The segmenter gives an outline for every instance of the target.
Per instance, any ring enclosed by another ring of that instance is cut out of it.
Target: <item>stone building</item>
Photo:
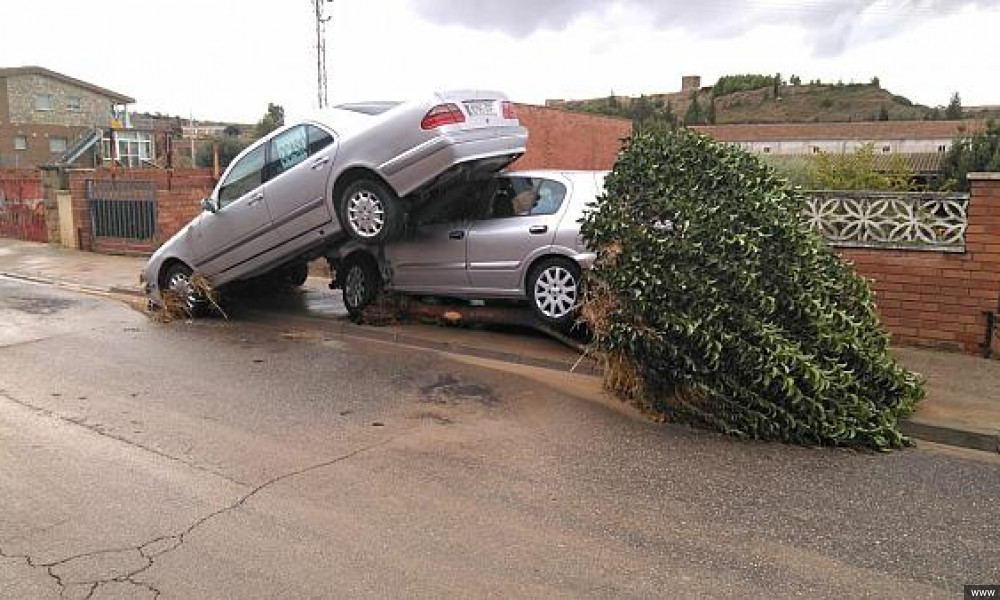
[[[90,167],[108,164],[113,160],[122,165],[137,167],[152,163],[156,156],[152,133],[131,128],[128,105],[135,102],[134,98],[40,67],[28,66],[13,68],[0,68],[0,168],[30,168],[40,165],[60,164]]]

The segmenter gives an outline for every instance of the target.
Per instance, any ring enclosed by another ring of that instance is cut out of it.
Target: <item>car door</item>
[[[443,187],[435,191],[432,198],[413,215],[414,226],[403,237],[387,245],[386,254],[392,269],[392,287],[401,291],[436,293],[444,295],[460,293],[470,287],[466,266],[466,239],[469,226],[476,217],[483,213],[483,200],[487,184],[480,182],[468,182]]]
[[[294,247],[307,243],[312,239],[298,240],[301,236],[330,222],[332,216],[325,200],[327,185],[336,151],[333,135],[313,124],[303,124],[291,128],[277,135],[268,142],[265,196],[274,224],[283,240]]]
[[[513,176],[500,176],[496,178],[498,184],[487,217],[472,223],[467,234],[467,259],[470,284],[476,290],[513,293],[521,289],[527,263],[539,250],[552,245],[570,182],[552,178]]]
[[[211,200],[215,203],[217,211],[204,213],[194,233],[195,269],[218,283],[238,278],[245,272],[253,268],[276,243],[277,237],[264,195],[265,146],[261,144],[241,157],[228,169]]]

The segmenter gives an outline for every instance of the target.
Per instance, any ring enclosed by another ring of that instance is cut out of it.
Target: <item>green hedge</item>
[[[868,284],[830,250],[824,241],[802,224],[803,198],[753,155],[685,130],[636,132],[628,141],[606,183],[606,191],[584,220],[583,237],[599,254],[591,274],[583,314],[594,332],[594,345],[605,359],[607,387],[667,417],[741,437],[815,445],[853,446],[887,450],[908,444],[898,428],[899,419],[911,414],[923,391],[917,376],[901,368],[888,353],[889,337],[881,325]]]

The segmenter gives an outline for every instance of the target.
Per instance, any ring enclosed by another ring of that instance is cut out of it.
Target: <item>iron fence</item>
[[[155,234],[157,221],[157,196],[155,183],[150,181],[94,180],[86,180],[86,190],[92,233],[95,238],[109,238],[144,241],[152,240]]]

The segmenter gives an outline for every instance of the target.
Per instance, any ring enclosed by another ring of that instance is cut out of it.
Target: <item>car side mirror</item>
[[[214,201],[210,198],[203,198],[200,204],[202,209],[212,213],[216,213],[218,209]]]

